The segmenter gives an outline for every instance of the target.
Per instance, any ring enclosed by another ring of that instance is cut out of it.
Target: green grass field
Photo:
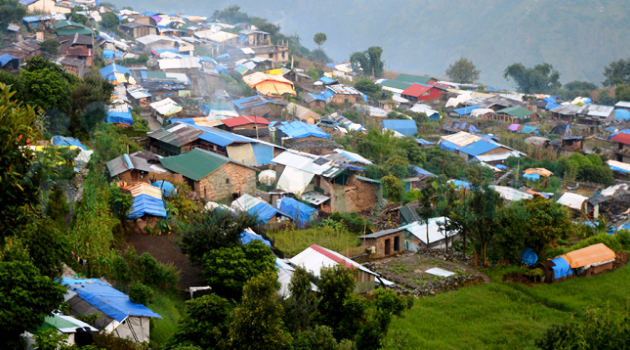
[[[346,249],[352,249],[360,245],[360,241],[358,235],[351,233],[344,229],[340,230],[336,230],[327,226],[313,227],[302,230],[288,228],[284,230],[275,232],[268,231],[267,233],[274,241],[276,247],[285,253],[287,257],[292,257],[296,255],[313,244],[319,245],[337,252],[345,253]]]
[[[535,349],[534,341],[553,323],[562,323],[572,318],[581,319],[586,307],[605,310],[609,304],[613,313],[625,310],[630,292],[630,267],[626,267],[603,275],[584,278],[577,278],[554,284],[543,284],[532,287],[511,283],[494,282],[432,297],[419,299],[411,310],[406,311],[404,318],[393,320],[389,335],[401,332],[408,332],[408,349]]]

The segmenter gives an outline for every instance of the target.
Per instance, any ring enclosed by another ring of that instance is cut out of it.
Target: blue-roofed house
[[[287,147],[309,153],[323,155],[328,154],[341,147],[338,143],[330,139],[330,135],[328,134],[318,126],[300,121],[294,121],[292,122],[283,122],[279,123],[274,126],[276,135],[276,139],[282,140],[283,145]]]
[[[501,145],[494,143],[482,139],[457,149],[459,155],[468,161],[469,161],[478,156],[485,155],[493,153],[503,153],[509,151],[508,149],[504,149]]]
[[[418,132],[416,124],[414,120],[403,119],[399,120],[388,119],[384,119],[382,122],[384,128],[397,132],[405,136],[413,136]]]
[[[420,148],[429,148],[434,146],[436,144],[422,138],[416,138],[416,142],[417,142]]]
[[[449,112],[449,114],[454,117],[463,117],[469,115],[476,109],[482,108],[479,106],[469,106],[471,107],[467,107],[453,110],[450,114]]]
[[[245,194],[232,202],[231,207],[234,210],[238,212],[246,212],[250,214],[258,216],[258,222],[263,225],[271,223],[275,223],[284,221],[291,220],[290,216],[281,210],[258,198],[252,196],[248,194]]]
[[[238,113],[241,115],[260,116],[268,119],[280,117],[282,108],[288,104],[287,100],[280,98],[263,95],[256,95],[254,96],[248,97],[232,101]]]
[[[338,81],[334,79],[324,76],[318,79],[318,80],[322,82],[325,86],[326,85],[338,84]]]
[[[0,64],[3,70],[15,71],[19,69],[19,58],[9,54],[2,54],[4,55],[0,55]]]
[[[116,104],[110,106],[107,112],[107,117],[105,121],[109,124],[113,124],[117,126],[124,127],[128,127],[134,125],[133,117],[129,108],[126,104]]]
[[[405,184],[405,191],[408,191],[412,189],[420,189],[425,186],[426,183],[436,176],[430,172],[418,166],[410,165],[409,170],[410,177],[402,180]]]
[[[107,283],[96,279],[84,279],[62,278],[61,282],[68,290],[64,301],[69,305],[70,313],[75,316],[81,316],[95,314],[99,315],[95,322],[95,327],[107,333],[111,333],[118,337],[128,339],[134,342],[149,342],[150,336],[150,318],[163,318],[142,304],[133,303],[127,295],[117,290]]]

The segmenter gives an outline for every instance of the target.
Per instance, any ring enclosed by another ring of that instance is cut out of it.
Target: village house
[[[93,30],[91,28],[81,24],[67,20],[63,20],[65,21],[60,21],[54,25],[58,36],[64,36],[77,34],[90,35],[90,37],[93,33]]]
[[[57,1],[53,0],[20,0],[19,3],[26,7],[26,13],[35,13],[58,14],[62,14],[71,13],[72,7]]]
[[[300,121],[294,121],[292,122],[282,122],[274,125],[276,132],[276,141],[281,140],[283,146],[294,149],[313,154],[323,155],[331,153],[335,149],[341,146],[333,140],[330,140],[330,136],[320,128],[318,126]]]
[[[488,113],[485,117],[490,120],[494,120],[504,122],[511,124],[523,124],[538,121],[539,117],[537,113],[529,111],[529,110],[521,106],[515,106],[498,110],[493,113]]]
[[[291,221],[291,217],[286,213],[273,206],[259,198],[246,194],[244,194],[232,202],[230,207],[236,212],[245,212],[257,216],[258,222],[262,225],[272,224],[287,221]]]
[[[53,60],[52,61],[57,64],[61,65],[66,71],[80,78],[83,78],[85,73],[86,67],[86,61],[78,59],[67,57],[60,57]],[[0,56],[0,60],[2,60],[2,56]]]
[[[453,242],[460,239],[458,231],[445,231],[444,226],[448,221],[449,219],[445,217],[439,217],[437,218],[431,218],[428,223],[414,222],[402,227],[404,230],[404,249],[414,252],[428,249],[445,249],[447,244],[452,247]],[[427,241],[427,225],[428,227],[428,244]]]
[[[423,188],[428,181],[433,181],[432,179],[436,177],[435,175],[428,171],[419,167],[414,165],[409,166],[410,172],[411,177],[403,179],[402,180],[405,185],[405,191],[408,191],[414,189],[418,190]]]
[[[599,126],[604,124],[609,123],[615,120],[615,108],[611,106],[607,106],[588,104],[581,111],[578,116],[578,120],[580,124],[588,125],[590,133],[597,132]]]
[[[4,54],[0,56],[0,65],[2,66],[2,70],[8,71],[11,72],[17,72],[19,69],[19,62],[20,64],[19,58],[8,54]]]
[[[54,24],[60,21],[66,20],[65,14],[41,14],[39,15],[23,17],[22,20],[27,29],[31,32],[40,33],[48,33],[54,31]],[[19,25],[17,29],[19,30]]]
[[[584,108],[576,105],[569,104],[567,105],[561,105],[557,107],[550,110],[552,119],[565,122],[570,124],[576,122],[577,116],[581,111]]]
[[[152,110],[152,115],[156,118],[158,122],[162,124],[169,118],[173,118],[177,116],[183,109],[176,102],[169,98],[156,102],[149,104]]]
[[[123,181],[127,184],[134,184],[138,182],[144,182],[149,183],[149,175],[152,171],[146,159],[126,154],[113,159],[106,163],[110,179],[116,179],[119,181]]]
[[[396,228],[377,232],[363,236],[357,237],[362,240],[362,246],[370,250],[371,256],[375,258],[384,258],[403,253],[404,249],[403,245],[404,239],[404,228]]]
[[[77,279],[63,277],[60,282],[68,289],[64,298],[69,307],[70,313],[76,317],[94,314],[98,315],[94,324],[96,328],[113,334],[118,337],[130,340],[137,343],[148,342],[150,338],[150,318],[161,318],[161,316],[141,304],[131,302],[129,296],[117,290],[107,283],[99,280],[87,279]]]
[[[272,75],[259,72],[254,73],[243,77],[244,82],[253,89],[258,92],[265,95],[281,95],[285,94],[296,95],[293,83],[280,75]]]
[[[615,159],[620,162],[630,164],[630,134],[625,133],[620,132],[609,140],[617,144],[617,149],[615,153]]]
[[[196,194],[201,198],[212,201],[217,201],[229,199],[236,199],[244,194],[255,195],[256,187],[256,169],[216,153],[196,148],[182,155],[161,158],[161,163],[165,168],[173,172],[181,174],[184,178],[186,182]]]
[[[429,101],[440,98],[443,96],[442,90],[434,86],[425,84],[414,83],[410,87],[406,89],[401,93],[401,97],[413,103],[424,101]]]
[[[337,84],[335,85],[331,85],[326,87],[327,90],[332,92],[333,96],[331,97],[329,101],[335,104],[354,104],[364,102],[363,94],[353,87],[348,85],[342,84]]]
[[[150,107],[152,96],[146,89],[139,85],[131,85],[127,87],[127,94],[132,106],[136,107],[138,106],[146,109]]]
[[[381,123],[385,129],[393,131],[403,136],[414,136],[418,132],[416,123],[414,120],[406,119],[399,119],[401,120],[393,119],[384,119]]]
[[[149,140],[150,152],[164,156],[172,156],[187,153],[197,146],[202,146],[199,137],[207,132],[182,123],[174,123],[162,129],[147,134]],[[205,147],[210,148],[209,144]],[[222,150],[214,150],[218,152]],[[226,154],[225,150],[222,154]]]
[[[273,159],[276,164],[277,180],[277,188],[294,194],[317,209],[321,212],[330,213],[337,211],[343,213],[369,211],[373,209],[376,204],[383,201],[380,181],[374,180],[356,175],[357,168],[339,164],[328,159],[307,153],[291,150],[283,153]]]
[[[365,166],[373,165],[374,163],[367,159],[356,153],[348,151],[341,149],[335,149],[334,152],[323,156],[323,158],[330,160],[338,164],[343,164],[352,166],[357,168],[364,169]]]
[[[59,52],[60,56],[77,59],[85,61],[85,67],[91,67],[93,63],[93,51],[92,38],[85,35],[77,34],[59,37],[59,41],[61,45]]]
[[[227,131],[240,135],[257,139],[262,139],[266,141],[270,141],[269,121],[262,117],[240,116],[239,117],[229,118],[221,120]]]
[[[286,64],[289,60],[289,50],[287,45],[267,45],[265,46],[251,47],[254,53],[254,57],[266,58],[278,64]]]
[[[240,34],[239,42],[241,45],[252,46],[257,46],[270,45],[270,34],[266,32],[257,30],[252,30],[246,29],[248,30],[243,30],[239,32]]]
[[[23,41],[15,42],[8,45],[4,47],[0,48],[0,55],[7,54],[18,58],[21,64],[27,60],[35,56],[42,56],[41,46],[34,40],[25,40]]]
[[[272,120],[280,117],[283,107],[288,104],[287,100],[281,98],[262,95],[256,95],[254,96],[248,97],[232,101],[237,110],[240,115],[260,116]]]
[[[314,108],[318,109],[323,110],[325,109],[327,102],[327,98],[319,94],[315,94],[308,92],[300,95],[299,96],[302,100],[305,106],[312,109]]]
[[[284,108],[283,112],[288,118],[292,118],[297,120],[311,124],[315,124],[321,120],[320,115],[305,107],[298,105],[295,103],[290,103]]]
[[[630,111],[630,102],[626,101],[620,101],[616,103],[615,106],[616,109],[622,109],[628,111]]]
[[[149,35],[157,35],[157,30],[155,26],[148,23],[144,23],[136,20],[136,21],[125,23],[120,24],[119,28],[128,35],[135,39],[143,37]]]
[[[356,278],[357,282],[354,291],[356,293],[366,293],[376,289],[376,279],[380,275],[371,271],[363,266],[344,256],[338,253],[314,244],[289,260],[289,262],[293,267],[303,266],[306,270],[317,278],[321,275],[321,269],[324,267],[332,267],[338,264],[357,271]]]
[[[499,96],[494,96],[480,101],[478,108],[490,109],[496,112],[510,107],[515,107],[519,106],[523,107],[527,104],[524,102]]]

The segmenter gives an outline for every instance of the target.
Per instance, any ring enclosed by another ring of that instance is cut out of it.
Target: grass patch
[[[273,239],[276,247],[285,253],[287,257],[292,257],[314,244],[324,247],[343,254],[346,249],[351,249],[359,246],[361,242],[355,234],[349,232],[345,229],[336,229],[326,225],[301,230],[290,227],[284,230],[274,232],[268,231],[267,235]]]
[[[176,300],[164,294],[159,294],[154,297],[152,303],[146,306],[161,316],[161,319],[153,318],[151,319],[150,328],[150,341],[152,345],[163,345],[170,339],[177,329],[178,322],[185,314],[185,302],[181,300]]]
[[[495,282],[417,300],[414,307],[405,313],[405,317],[393,320],[390,331],[407,331],[409,335],[409,349],[536,349],[534,342],[551,324],[569,321],[572,317],[581,318],[585,314],[584,309],[588,307],[605,309],[608,304],[615,313],[624,310],[630,293],[630,266],[603,275],[573,279],[554,284],[543,284],[530,287],[513,283],[501,283]],[[495,280],[511,269],[487,269]]]

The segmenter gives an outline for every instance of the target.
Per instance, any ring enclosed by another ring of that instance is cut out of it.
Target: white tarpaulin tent
[[[310,182],[311,182],[315,174],[308,172],[290,166],[286,166],[278,182],[277,188],[282,190],[296,194],[297,196],[301,196]]]

